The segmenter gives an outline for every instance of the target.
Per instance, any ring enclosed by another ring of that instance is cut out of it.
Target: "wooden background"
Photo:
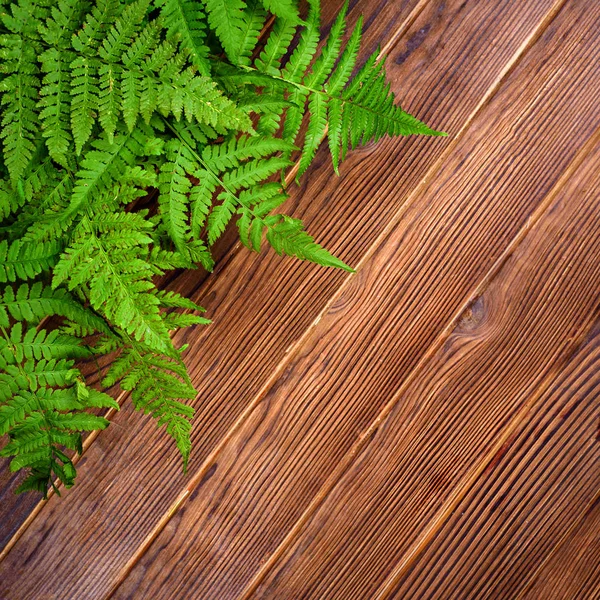
[[[266,253],[251,255],[229,236],[221,244],[214,274],[181,273],[164,283],[207,307],[214,324],[180,333],[177,341],[191,344],[187,358],[198,392],[190,474],[183,476],[174,446],[150,419],[134,413],[127,399],[108,430],[87,440],[76,487],[42,503],[33,495],[14,497],[18,477],[1,476],[0,599],[12,600],[139,598],[168,599],[378,600],[389,599],[600,599],[600,2],[593,0],[356,0],[351,3],[350,22],[365,14],[364,57],[382,44],[393,88],[405,108],[450,137],[389,139],[353,152],[336,179],[324,147],[287,206],[322,243],[358,270],[354,276]],[[324,6],[325,25],[330,24],[342,2],[330,0]]]

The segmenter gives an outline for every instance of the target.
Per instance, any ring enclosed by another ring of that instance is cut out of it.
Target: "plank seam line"
[[[105,597],[105,600],[110,599],[124,580],[161,532],[171,518],[190,495],[228,442],[252,413],[292,359],[297,355],[304,343],[310,336],[324,315],[343,292],[351,279],[348,275],[302,335],[289,349],[286,355],[277,366],[272,374],[208,457],[192,478],[186,487],[158,523],[153,530],[139,546],[137,551],[128,561]],[[534,30],[515,52],[445,150],[407,197],[405,203],[390,220],[367,250],[356,266],[357,271],[369,260],[381,243],[396,226],[414,199],[427,187],[446,159],[456,147],[475,119],[495,95],[503,82],[507,78],[530,48],[534,45],[568,0],[556,0]],[[377,429],[384,416],[382,411],[367,430],[359,439],[317,493],[305,511],[239,597],[239,600],[245,600],[251,594],[274,563],[290,544],[294,536],[323,501],[373,431]],[[409,381],[416,374],[426,358],[432,354],[432,345],[409,375]],[[460,309],[459,315],[467,308],[471,300]],[[451,329],[452,320],[440,335]],[[526,225],[533,225],[530,217]],[[486,275],[481,283],[488,280]]]
[[[573,525],[569,528],[538,567],[538,568],[534,570],[522,590],[514,600],[522,600],[534,585],[542,571],[554,556],[569,540],[574,531],[578,528],[585,519],[593,505],[597,503],[600,499],[600,492],[598,492],[582,512],[580,518],[575,521]]]
[[[7,543],[0,553],[0,564],[5,558],[55,493],[52,487],[48,492],[48,497],[39,501],[32,511]],[[407,17],[397,28],[390,39],[380,50],[378,58],[390,50],[400,38],[411,26],[431,0],[419,0]],[[102,431],[96,430],[89,434],[84,441],[82,453],[74,456],[72,461],[75,466]],[[242,246],[238,239],[219,262],[226,264],[241,250]],[[286,176],[286,184],[291,185],[299,167],[299,160]],[[261,31],[259,39],[266,35],[275,18],[271,16]],[[122,390],[117,397],[117,402],[122,405],[129,393]],[[117,413],[116,409],[110,407],[103,417],[110,420]],[[206,282],[199,288],[198,292],[213,284],[212,280]],[[54,482],[56,488],[62,487],[62,483],[58,480]],[[172,516],[172,507],[164,514]],[[231,426],[236,428],[237,421]],[[176,501],[173,506],[181,503]],[[187,497],[184,491],[182,496]],[[324,134],[321,144],[325,138]],[[262,387],[259,394],[263,391]],[[227,435],[223,439],[227,439]]]

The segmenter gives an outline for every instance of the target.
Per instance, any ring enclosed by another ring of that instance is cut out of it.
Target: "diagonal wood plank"
[[[55,569],[60,564],[61,586],[65,594],[77,590],[92,597],[110,586],[115,572],[160,518],[179,480],[177,465],[167,463],[168,477],[161,474],[165,464],[164,447],[151,425],[130,426],[121,415],[107,435],[102,435],[86,457],[82,472],[84,479],[61,503],[52,502],[45,511],[44,520],[36,525],[13,557],[17,564],[24,555],[43,572],[45,561]],[[509,19],[505,1],[484,7],[436,4],[409,32],[410,46],[393,55],[398,61],[392,71],[397,84],[406,81],[415,104],[423,104],[434,118],[436,106],[425,103],[441,97],[452,126],[459,131],[485,97],[487,86],[492,85],[505,70],[515,52],[535,33],[537,27],[558,4],[549,2],[533,2],[520,8],[518,27]],[[316,277],[305,267],[294,267],[293,275],[278,263],[250,257],[240,271],[236,268],[218,289],[226,301],[234,301],[239,313],[246,313],[244,353],[253,347],[264,357],[266,342],[274,332],[257,328],[262,335],[251,335],[257,323],[268,324],[276,315],[290,319],[281,322],[274,345],[267,346],[267,365],[279,360],[301,330],[300,326],[331,295],[336,274],[322,284],[323,276],[319,273],[319,292],[299,298],[298,289],[310,290]],[[355,224],[367,223],[368,211],[392,214],[411,187],[418,183],[440,152],[422,140],[382,144],[377,150],[367,149],[350,163],[350,171],[360,175],[361,187],[350,194],[344,186],[335,194],[335,204],[329,190],[321,191],[315,206],[310,207],[315,216],[319,215],[326,236],[337,232],[324,222],[324,207],[335,208],[325,216],[340,214],[350,205],[355,206]],[[211,330],[210,353],[218,360],[199,374],[213,386],[212,392],[220,402],[206,411],[207,416],[217,412],[217,420],[201,421],[202,431],[223,430],[218,427],[223,421],[233,422],[236,413],[227,396],[219,396],[220,388],[238,384],[241,374],[247,389],[232,390],[244,401],[264,384],[269,369],[249,368],[238,348],[239,340],[226,335],[218,338],[218,327]],[[252,277],[265,278],[268,285],[287,279],[285,294],[279,294],[276,308],[261,289],[255,291],[250,302],[241,295]],[[378,207],[360,201],[366,184],[365,174],[382,186]],[[315,169],[318,190],[330,176],[329,166]],[[423,64],[435,55],[432,72],[438,79],[423,80]],[[357,257],[364,249],[350,237],[341,239]],[[93,514],[92,519],[74,518],[67,502],[79,505],[81,515]],[[237,352],[218,362],[219,354],[225,345]],[[76,546],[77,560],[64,560],[68,548]],[[235,369],[215,373],[218,365],[234,362]],[[489,45],[488,38],[503,38],[502,45]],[[569,161],[569,151],[558,161],[558,166]],[[49,588],[41,575],[38,590]],[[375,231],[370,228],[362,236],[373,239]],[[232,318],[220,325],[232,331]],[[202,301],[214,298],[214,288]],[[404,157],[397,153],[401,147],[407,148]],[[256,266],[268,266],[261,273]],[[7,573],[16,573],[9,565]],[[453,68],[459,61],[462,69]],[[384,169],[390,163],[394,170]],[[86,484],[86,470],[90,478]]]
[[[556,378],[547,384],[547,389],[515,430],[511,433],[476,481],[463,501],[454,508],[446,523],[424,547],[418,558],[405,565],[402,573],[391,577],[382,596],[397,599],[430,597],[441,598],[516,598],[561,540],[579,521],[600,490],[600,445],[598,441],[598,401],[600,397],[600,327],[596,326],[595,330]],[[584,564],[592,565],[594,540],[600,540],[600,520],[593,525],[593,516],[588,519],[589,533],[572,536],[572,546],[556,552],[563,557],[551,560],[530,598],[581,598],[577,593],[567,594],[568,581],[577,571],[580,585]],[[599,195],[590,192],[600,179],[591,169],[600,167],[600,145],[594,162],[589,161],[590,170],[570,185],[563,195],[563,201],[574,202],[576,197],[583,196],[582,187],[588,186],[587,202],[600,204]],[[591,568],[589,584],[600,584],[600,573]],[[574,560],[564,560],[570,554],[574,559],[580,551],[583,564],[575,566]],[[562,587],[566,592],[554,595],[549,590]],[[554,578],[563,582],[559,585],[546,585]]]
[[[351,3],[348,18],[349,25],[353,26],[360,14],[365,17],[362,56],[365,57],[376,50],[379,43],[385,40],[384,51],[392,45],[397,36],[401,35],[423,8],[428,0],[402,0],[391,3],[386,0],[382,0],[377,4],[363,0]],[[16,537],[28,526],[27,519],[33,519],[45,503],[39,501],[35,494],[29,494],[16,496],[11,492],[20,484],[23,474],[10,475],[5,471],[8,463],[5,459],[0,459],[0,466],[6,475],[0,480],[0,522],[4,523],[0,536],[0,550],[15,541]],[[184,295],[197,297],[202,294],[208,278],[216,278],[238,251],[247,252],[239,243],[236,227],[227,231],[212,249],[216,259],[216,267],[213,273],[209,274],[201,270],[191,271],[176,271],[163,278],[160,286],[176,289]],[[343,4],[342,0],[333,0],[322,5],[322,33],[327,33]],[[88,382],[92,384],[98,382],[100,373],[94,361],[81,365]],[[83,444],[86,450],[96,437],[95,433]],[[100,365],[103,369],[109,363],[104,357],[100,357]],[[113,392],[122,400],[125,395]],[[113,416],[114,411],[109,411],[109,418]],[[234,415],[233,411],[228,411],[228,415]],[[211,447],[210,441],[206,446]]]
[[[556,148],[575,122],[599,126],[592,89],[586,97],[586,74],[567,69],[571,64],[592,63],[599,49],[585,34],[590,22],[569,10],[507,80],[506,87],[474,123],[473,134],[460,145],[441,173],[440,180],[405,213],[403,221],[362,270],[362,280],[337,300],[281,380],[221,452],[198,489],[162,533],[115,597],[194,593],[201,597],[235,597],[281,540],[359,433],[398,387],[446,321],[454,315],[477,284],[558,178]],[[554,71],[563,65],[572,78],[558,82]],[[534,117],[547,114],[550,105],[557,110],[553,118],[541,123]],[[571,148],[561,147],[572,158],[582,139]],[[428,296],[423,296],[423,281],[429,281]],[[571,41],[567,33],[582,30]],[[458,233],[468,228],[466,239]],[[521,114],[530,119],[525,127]],[[572,106],[575,97],[582,105]]]
[[[598,497],[574,531],[567,538],[556,550],[549,561],[543,567],[525,594],[519,597],[525,600],[545,600],[549,598],[556,600],[594,600],[600,597],[600,497]]]
[[[257,598],[389,598],[393,582],[403,573],[420,547],[454,510],[460,520],[460,497],[497,454],[546,388],[552,385],[600,314],[600,294],[598,289],[600,240],[600,200],[597,191],[600,180],[600,135],[596,151],[566,186],[440,349],[400,395],[394,409],[377,426],[370,441],[255,593]],[[519,568],[519,552],[505,556],[507,571],[462,574],[446,585],[399,591],[395,598],[508,598],[523,581],[511,568],[514,560]],[[589,444],[590,406],[589,402],[585,434],[588,465],[597,460],[599,449]],[[575,508],[586,507],[600,477],[597,466],[583,490],[589,497]],[[491,554],[469,553],[467,561],[493,561],[493,550]],[[506,586],[494,587],[492,576],[507,576]],[[571,14],[583,34],[585,18],[598,20],[598,13],[579,20]],[[462,533],[482,539],[468,527]],[[453,555],[460,567],[465,566],[459,555]],[[519,537],[515,544],[527,541]]]

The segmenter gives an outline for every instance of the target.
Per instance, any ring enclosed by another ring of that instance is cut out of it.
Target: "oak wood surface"
[[[546,564],[541,568],[531,585],[523,596],[523,600],[544,600],[548,598],[555,600],[595,600],[600,597],[600,497],[598,497],[583,517],[578,525],[555,550]]]
[[[236,597],[258,566],[273,551],[364,425],[397,387],[418,350],[415,340],[427,340],[427,327],[437,319],[436,311],[461,306],[459,292],[474,286],[494,257],[494,244],[499,255],[503,241],[511,238],[558,174],[554,147],[562,135],[560,122],[568,129],[582,117],[579,109],[574,110],[570,126],[564,109],[576,98],[591,109],[594,93],[584,101],[585,73],[578,73],[573,80],[555,81],[555,69],[593,58],[598,49],[591,40],[577,33],[568,43],[561,39],[592,21],[570,11],[549,32],[545,39],[507,83],[506,88],[473,125],[476,134],[457,149],[455,160],[447,160],[438,186],[433,186],[423,202],[416,203],[373,263],[362,266],[363,278],[324,316],[311,338],[303,344],[302,353],[219,456],[208,477],[154,543],[117,596],[196,593],[200,597]],[[530,139],[523,134],[522,115],[528,115]],[[423,299],[422,280],[427,281],[431,299]],[[550,105],[556,108],[556,121],[546,120]],[[533,144],[554,133],[558,136],[554,142]],[[468,243],[458,234],[469,223]],[[440,266],[442,256],[454,257],[456,261]],[[509,165],[511,177],[497,185]],[[479,173],[465,185],[465,174]],[[440,200],[441,187],[450,188]],[[464,265],[463,281],[456,281]],[[454,188],[447,182],[455,176]]]
[[[532,577],[581,519],[600,491],[600,446],[598,433],[600,388],[600,323],[592,332],[555,378],[544,383],[545,390],[538,399],[532,397],[524,399],[531,407],[520,423],[511,423],[512,431],[497,452],[493,455],[462,501],[454,507],[446,523],[424,547],[421,555],[405,566],[403,573],[389,583],[390,598],[438,597],[443,598],[514,598],[520,596]],[[558,201],[565,205],[586,204],[592,206],[600,204],[600,136],[597,147],[563,191]],[[590,548],[599,531],[590,518],[590,534],[556,553],[563,556]],[[564,269],[577,269],[573,255],[565,246],[559,246]],[[578,594],[554,595],[549,592],[539,598],[580,598]],[[568,219],[570,215],[561,206],[551,217]],[[563,559],[562,574],[567,577],[573,562]],[[577,240],[594,256],[593,248],[586,248],[584,239]],[[600,304],[600,287],[596,286],[596,298]],[[590,570],[590,581],[599,581]],[[584,575],[580,566],[574,570]],[[493,403],[495,396],[486,401]]]
[[[551,394],[539,401],[539,395],[551,385],[560,385],[560,371],[569,365],[576,349],[600,315],[599,285],[600,217],[600,135],[595,149],[453,331],[449,338],[400,395],[391,413],[378,424],[372,438],[257,590],[255,598],[389,598],[392,585],[411,563],[413,552],[426,543],[441,521],[468,518],[468,508],[458,502],[476,478],[484,483],[493,476],[485,468],[494,462],[532,407],[548,420],[557,407]],[[552,536],[544,532],[535,548],[537,536],[528,537],[505,513],[499,527],[512,527],[511,548],[496,547],[485,535],[468,526],[455,533],[439,533],[444,542],[460,544],[468,534],[482,545],[461,556],[459,548],[451,549],[443,562],[440,556],[414,570],[424,578],[448,564],[463,570],[453,579],[399,592],[395,598],[512,598],[552,543]],[[549,455],[544,459],[533,450],[520,466],[531,468],[534,458],[540,458],[546,477],[566,475],[556,491],[568,508],[573,478],[579,477],[583,498],[570,498],[577,515],[598,492],[600,447],[590,432],[597,407],[593,393],[587,398],[587,424],[564,432],[563,442],[571,440],[570,456],[581,460],[569,473]],[[552,516],[535,504],[523,517],[527,527],[553,520],[558,530],[569,521],[557,504]],[[526,479],[529,486],[544,485],[531,471]],[[497,490],[491,499],[504,509],[502,493]],[[582,29],[586,19],[563,15]],[[491,516],[482,526],[491,529],[495,523]],[[469,570],[480,562],[490,569]],[[586,376],[599,374],[592,366]],[[496,473],[492,485],[502,484]],[[526,490],[510,486],[518,494]],[[550,424],[550,434],[558,424]]]

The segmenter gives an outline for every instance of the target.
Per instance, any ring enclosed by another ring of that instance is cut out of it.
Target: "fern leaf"
[[[189,236],[189,228],[187,216],[188,212],[188,197],[192,184],[186,174],[195,172],[198,166],[194,158],[189,151],[186,145],[174,139],[167,147],[167,157],[170,162],[163,163],[159,180],[159,188],[160,192],[159,201],[160,214],[164,225],[175,245],[181,252]]]
[[[261,0],[265,9],[278,17],[297,23],[299,22],[297,3],[293,0]]]
[[[340,53],[342,42],[342,37],[344,33],[346,25],[345,19],[348,7],[348,0],[347,0],[339,13],[332,27],[326,43],[314,65],[310,74],[305,77],[305,86],[315,88],[321,86],[329,76]]]
[[[90,355],[90,351],[79,344],[80,340],[73,336],[62,333],[57,330],[49,332],[41,328],[38,332],[35,328],[27,329],[24,333],[22,323],[18,322],[14,324],[10,332],[10,343],[0,337],[0,367],[5,368],[7,364],[15,364],[15,362],[21,362],[26,359],[59,359],[82,358]]]
[[[120,88],[118,84],[120,77],[119,69],[114,64],[101,65],[98,71],[98,106],[99,120],[103,130],[106,132],[109,143],[112,144],[114,140],[114,136],[118,121],[121,102]]]
[[[88,54],[90,50],[98,47],[105,38],[106,32],[109,27],[114,21],[115,17],[118,13],[119,4],[118,0],[97,0],[91,12],[87,15],[85,24],[80,29],[76,35],[72,37],[72,45],[75,50],[82,55]]]
[[[265,179],[292,164],[288,159],[280,157],[273,157],[268,159],[259,159],[250,161],[231,171],[224,174],[222,180],[227,190],[234,191],[249,187]]]
[[[192,237],[196,240],[200,238],[201,231],[212,206],[213,195],[219,184],[213,174],[201,168],[194,173],[198,180],[198,184],[192,187],[189,200],[191,207],[191,231]]]
[[[65,51],[61,52],[55,48],[50,48],[41,55],[42,70],[45,74],[42,87],[40,93],[41,97],[39,104],[41,110],[40,115],[42,134],[46,140],[49,154],[57,162],[63,166],[68,167],[68,153],[72,138],[69,124],[70,104],[70,63],[74,60],[71,54]]]
[[[266,238],[269,243],[278,254],[283,254],[316,263],[323,266],[338,268],[351,272],[353,269],[331,254],[318,244],[314,240],[304,229],[300,220],[280,215],[274,215],[264,220],[267,230]]]
[[[268,38],[263,50],[255,61],[255,65],[258,70],[269,75],[279,76],[280,72],[280,61],[291,44],[296,28],[297,21],[286,19],[276,19],[275,24]]]
[[[90,137],[95,118],[95,112],[98,107],[97,65],[94,60],[81,55],[71,63],[72,75],[71,127],[77,154],[80,154],[83,147]]]
[[[196,393],[190,381],[183,364],[179,358],[166,359],[136,344],[132,344],[123,349],[122,354],[115,360],[103,382],[104,386],[110,386],[120,381],[120,387],[127,391],[131,391],[133,403],[136,408],[152,415],[160,425],[166,425],[167,432],[173,437],[182,455],[186,467],[191,448],[190,438],[191,426],[190,420],[194,413],[194,409],[180,401],[195,399]]]
[[[208,216],[207,227],[208,242],[211,246],[223,233],[227,225],[231,219],[237,206],[238,202],[237,198],[232,194],[228,192],[223,192],[218,198],[222,200],[221,204],[216,205]]]
[[[239,138],[232,138],[227,142],[206,146],[202,153],[202,158],[211,170],[221,174],[225,170],[237,167],[245,160],[251,158],[259,159],[280,152],[288,152],[295,148],[285,141],[278,138],[270,137],[257,137],[242,136]]]
[[[127,5],[112,27],[108,30],[98,53],[101,58],[109,64],[113,63],[123,55],[131,43],[134,36],[137,32],[147,12],[151,0],[136,0]]]
[[[3,139],[4,147],[4,160],[13,182],[17,182],[23,175],[34,153],[37,128],[36,104],[39,93],[39,78],[29,73],[38,69],[31,64],[22,66],[23,71],[12,74],[0,81],[1,105],[3,106],[2,129],[0,135]],[[21,60],[25,61],[28,57],[29,52],[23,52]]]
[[[22,283],[16,292],[9,285],[0,296],[0,327],[9,327],[9,316],[18,321],[26,321],[31,324],[36,324],[48,316],[55,315],[64,317],[88,329],[106,332],[107,328],[104,320],[85,308],[65,290],[60,288],[55,290],[48,286],[44,286],[42,282],[36,282],[31,285]]]
[[[238,53],[239,45],[242,39],[245,21],[244,12],[246,5],[242,0],[204,0],[204,5],[206,9],[209,24],[216,34],[230,60],[235,61],[235,58]]]
[[[244,15],[244,24],[238,45],[236,49],[235,55],[231,57],[234,64],[250,66],[252,54],[258,42],[259,37],[266,20],[266,14],[258,0],[249,0],[247,3],[247,9]]]
[[[23,280],[32,279],[42,272],[48,270],[57,262],[61,249],[61,244],[57,242],[50,242],[43,244],[35,244],[18,240],[10,244],[4,239],[0,244],[0,282],[13,282],[19,279]]]
[[[208,76],[210,72],[208,58],[209,50],[206,44],[206,31],[205,16],[199,5],[191,0],[157,0],[156,4],[161,10],[161,16],[168,33],[168,39],[177,40],[188,53],[193,63],[203,75]]]
[[[325,95],[319,93],[315,93],[311,95],[309,103],[309,109],[311,117],[307,131],[297,174],[297,180],[303,174],[311,163],[320,144],[325,134],[327,126],[327,106],[328,100]]]

